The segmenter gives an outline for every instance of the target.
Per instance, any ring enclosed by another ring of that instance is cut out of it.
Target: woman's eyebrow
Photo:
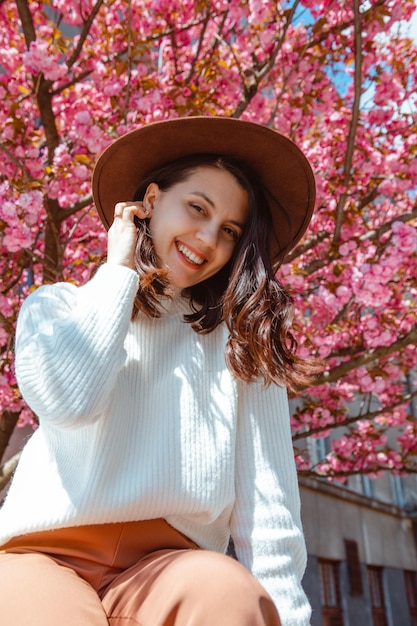
[[[207,196],[205,192],[199,191],[193,191],[192,194],[197,195],[201,197],[205,200],[214,208],[215,208],[215,204],[212,199],[208,196]]]
[[[192,194],[200,197],[206,201],[213,208],[215,208],[215,204],[211,198],[204,192],[200,191],[193,191]],[[244,228],[245,224],[235,220],[229,220],[231,224],[233,224],[240,228],[242,231]]]

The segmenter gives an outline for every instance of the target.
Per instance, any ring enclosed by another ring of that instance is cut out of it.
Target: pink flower
[[[417,230],[410,225],[399,221],[393,222],[392,228],[393,234],[394,232],[393,241],[394,245],[398,248],[398,251],[404,254],[411,254],[417,251]]]
[[[75,116],[76,122],[77,122],[82,125],[91,126],[93,122],[90,112],[86,110],[81,110],[83,111],[78,111]]]
[[[352,294],[352,292],[350,288],[345,285],[340,285],[336,290],[336,295],[342,305],[346,304],[350,299]]]
[[[76,165],[73,169],[72,171],[74,176],[77,180],[77,181],[81,182],[87,179],[89,179],[90,175],[90,172],[88,168],[84,165]]]
[[[339,253],[343,256],[349,256],[352,251],[357,248],[357,245],[355,241],[348,241],[339,246]]]
[[[55,81],[64,76],[67,71],[66,66],[58,63],[57,55],[54,55],[51,51],[49,45],[46,41],[35,40],[30,43],[29,50],[23,54],[23,60],[29,72],[34,73],[34,74],[43,73],[45,79]]]

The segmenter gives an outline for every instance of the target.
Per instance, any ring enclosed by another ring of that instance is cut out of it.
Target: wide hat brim
[[[182,157],[194,154],[212,154],[232,157],[243,162],[252,170],[264,187],[273,222],[273,231],[270,254],[273,265],[278,264],[299,241],[307,229],[314,209],[315,197],[315,180],[310,164],[300,149],[289,139],[276,131],[257,124],[232,118],[196,116],[197,117],[178,118],[152,123],[127,133],[116,140],[100,155],[94,169],[92,183],[93,198],[102,223],[108,229],[113,221],[115,203],[132,199],[142,180],[151,172],[161,166]]]

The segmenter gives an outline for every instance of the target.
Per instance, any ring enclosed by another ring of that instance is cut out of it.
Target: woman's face
[[[230,259],[238,241],[242,234],[248,216],[249,204],[247,193],[229,172],[208,166],[200,166],[188,178],[165,191],[161,190],[155,182],[148,186],[143,204],[151,209],[150,232],[160,267],[169,268],[169,279],[172,285],[179,288],[186,288],[196,284],[216,274]]]

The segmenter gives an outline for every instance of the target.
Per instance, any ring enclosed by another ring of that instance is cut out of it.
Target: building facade
[[[347,487],[312,478],[300,478],[302,517],[308,552],[308,564],[303,584],[313,608],[311,626],[417,626],[417,562],[415,512],[417,505],[417,481],[415,477],[402,478],[385,475],[374,481],[359,476],[350,479]]]

